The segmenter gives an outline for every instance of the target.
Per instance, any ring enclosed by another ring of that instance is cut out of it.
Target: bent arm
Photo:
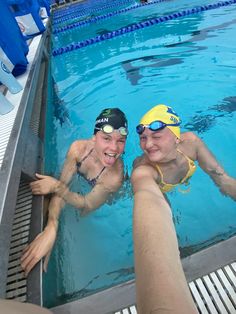
[[[116,176],[118,177],[113,177],[113,182],[111,183],[106,181],[96,184],[94,188],[90,192],[85,195],[82,195],[78,193],[71,192],[67,186],[62,183],[58,186],[56,190],[56,194],[62,198],[66,202],[77,208],[82,209],[81,213],[83,216],[98,208],[107,201],[110,195],[118,190],[122,184],[123,173]]]
[[[55,191],[56,195],[60,196],[64,201],[68,203],[77,208],[82,209],[81,215],[83,216],[98,208],[107,201],[111,194],[116,192],[121,186],[123,182],[124,178],[124,172],[123,161],[119,160],[114,168],[108,169],[107,167],[106,171],[99,181],[96,184],[90,192],[85,195],[82,195],[78,193],[71,192],[67,186],[62,182],[58,185]]]
[[[134,247],[135,264],[137,299],[138,312],[142,314],[151,313],[163,313],[188,314],[197,313],[186,282],[180,259],[177,240],[175,230],[173,223],[171,210],[169,206],[155,181],[155,170],[148,166],[141,166],[134,169],[131,179],[133,187],[134,193],[133,227]]]
[[[56,183],[54,188],[53,191],[55,194],[56,187],[61,183],[65,184],[63,185],[68,185],[68,184],[71,180],[72,176],[76,173],[76,153],[75,144],[73,143],[70,148],[67,154],[66,158],[60,178],[60,181],[56,180]],[[57,228],[59,216],[62,208],[65,204],[64,200],[58,195],[53,195],[53,196],[49,205],[48,214],[48,220],[47,225],[52,224],[50,225],[54,225]]]
[[[221,166],[213,155],[206,146],[201,139],[196,136],[195,143],[196,141],[197,155],[197,159],[201,168],[209,175],[214,182],[219,188],[222,193],[229,196],[233,199],[236,200],[236,179],[233,178],[228,175],[224,170],[222,166]]]
[[[45,256],[44,269],[46,272],[47,265],[52,248],[56,239],[57,232],[58,226],[58,221],[61,209],[64,205],[64,200],[56,195],[53,195],[49,205],[48,212],[48,217],[47,224],[43,231],[24,249],[23,254],[21,260],[21,265],[26,275],[30,272],[33,267]],[[61,176],[61,180],[65,183],[69,182],[76,169],[76,160],[74,157],[73,148],[73,144],[68,152]],[[40,176],[43,178],[33,183],[32,191],[37,190],[39,184],[39,189],[51,190],[54,185],[60,182],[53,178],[45,176]],[[48,187],[47,184],[51,184],[52,186]],[[42,194],[37,192],[33,194]]]

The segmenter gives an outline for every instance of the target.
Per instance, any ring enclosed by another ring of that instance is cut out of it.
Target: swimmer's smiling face
[[[151,162],[167,162],[174,158],[176,155],[177,144],[178,140],[174,134],[166,127],[164,129],[156,131],[152,131],[147,128],[145,128],[144,132],[139,136],[140,138],[140,146]]]
[[[114,165],[116,161],[124,151],[125,146],[126,142],[126,136],[123,136],[116,130],[111,133],[107,134],[102,131],[97,132],[94,136],[94,148],[102,164],[106,167],[110,167]]]

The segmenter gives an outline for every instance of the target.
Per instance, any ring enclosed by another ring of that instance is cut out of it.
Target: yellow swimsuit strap
[[[160,190],[164,193],[168,192],[174,188],[174,187],[178,185],[179,184],[176,184],[166,183],[163,178],[163,174],[159,166],[157,165],[156,164],[156,168],[159,173],[159,174],[161,178],[160,182],[158,184],[160,188]]]
[[[184,183],[192,176],[196,169],[196,166],[193,160],[191,159],[181,151],[178,149],[177,151],[183,155],[187,160],[188,162],[189,168],[186,174],[182,180],[178,183],[175,184],[167,183],[164,181],[163,174],[159,166],[157,165],[156,164],[156,168],[160,175],[161,179],[160,183],[159,181],[159,186],[161,190],[163,193],[167,192],[171,190],[178,185]]]
[[[185,154],[180,150],[178,149],[177,151],[183,155],[187,160],[188,162],[189,168],[186,175],[185,176],[180,182],[180,183],[184,183],[185,181],[191,177],[196,170],[196,166],[193,160],[191,159]]]

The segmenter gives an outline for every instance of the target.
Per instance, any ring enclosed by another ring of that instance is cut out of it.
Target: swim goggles
[[[144,132],[145,128],[149,128],[152,131],[157,131],[163,129],[167,126],[179,126],[180,124],[180,122],[173,124],[167,124],[161,121],[154,121],[147,125],[141,124],[139,124],[136,128],[136,132],[140,135]]]
[[[107,134],[111,134],[114,130],[117,130],[122,136],[126,136],[128,135],[128,131],[127,128],[123,127],[118,128],[120,129],[115,129],[112,125],[106,124],[101,127],[102,128],[95,127],[95,129],[102,131]]]

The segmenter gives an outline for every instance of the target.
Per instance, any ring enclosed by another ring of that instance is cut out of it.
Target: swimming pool
[[[48,116],[48,124],[45,171],[49,174],[59,174],[67,150],[72,141],[78,138],[86,138],[92,135],[94,120],[98,113],[105,107],[119,107],[128,116],[130,133],[124,158],[127,171],[130,175],[134,158],[141,153],[135,131],[135,127],[143,113],[156,104],[163,103],[173,106],[182,119],[182,131],[190,130],[197,133],[206,143],[229,174],[236,177],[234,161],[236,157],[234,124],[236,120],[236,97],[235,90],[236,44],[235,39],[236,21],[235,16],[236,4],[172,20],[78,49],[52,58],[52,75],[55,81],[52,102],[54,106]],[[78,212],[69,206],[63,211],[60,222],[60,230],[48,271],[44,279],[44,302],[47,307],[71,301],[133,278],[132,213],[132,191],[128,180],[112,204],[106,204],[88,217],[80,218]],[[211,244],[234,235],[236,231],[236,203],[220,193],[212,181],[199,168],[191,180],[191,192],[183,194],[176,190],[168,195],[172,208],[182,255],[188,255]],[[202,4],[202,1],[178,1],[178,6],[171,1],[143,7],[101,22],[94,23],[92,27],[85,27],[58,34],[53,39],[53,49],[92,37],[102,32],[106,32],[173,11]],[[79,179],[75,177],[72,187],[76,192]],[[81,181],[79,183],[83,192],[88,189],[85,182]]]

